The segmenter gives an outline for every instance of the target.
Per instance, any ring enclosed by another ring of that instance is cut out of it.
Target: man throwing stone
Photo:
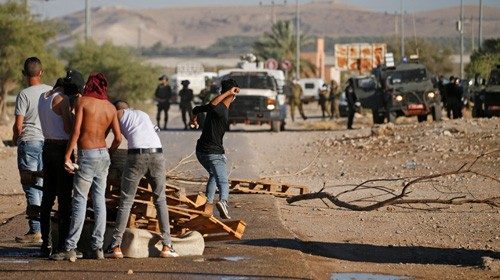
[[[166,200],[165,189],[165,161],[161,143],[154,126],[147,114],[141,111],[130,109],[128,104],[124,101],[117,101],[115,104],[122,134],[128,140],[128,153],[124,171],[123,171],[120,190],[121,192],[119,205],[115,228],[113,232],[113,239],[109,249],[106,252],[106,257],[113,258],[123,258],[123,254],[120,247],[138,185],[143,176],[146,176],[152,186],[154,194],[154,202],[161,230],[163,247],[159,257],[177,257],[178,255],[172,247],[169,224],[169,218]]]
[[[201,165],[206,169],[209,174],[206,190],[207,201],[209,205],[213,204],[215,193],[218,187],[220,195],[220,200],[216,205],[221,217],[225,219],[230,219],[227,203],[229,195],[229,187],[227,170],[226,166],[227,162],[223,145],[223,138],[228,122],[228,108],[233,101],[236,95],[240,90],[235,80],[229,79],[221,81],[221,94],[212,99],[209,104],[195,107],[193,110],[192,126],[198,127],[197,119],[197,115],[202,112],[206,112],[207,114],[201,136],[196,145],[196,156]]]

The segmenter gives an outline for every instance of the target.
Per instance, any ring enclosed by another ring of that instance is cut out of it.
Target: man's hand
[[[193,129],[198,129],[199,127],[199,125],[197,119],[197,115],[193,116],[190,122],[190,128]]]
[[[74,174],[75,172],[75,168],[71,159],[69,158],[65,158],[65,160],[64,167],[67,172],[71,174]]]

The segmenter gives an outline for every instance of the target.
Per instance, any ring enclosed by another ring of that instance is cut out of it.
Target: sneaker
[[[124,257],[122,252],[119,246],[112,248],[108,248],[104,254],[105,257],[108,258],[116,259],[120,259]]]
[[[162,252],[161,250],[160,257],[162,258],[175,257],[179,257],[179,254],[173,249],[171,245],[163,245]]]
[[[68,260],[72,262],[75,262],[77,258],[76,251],[74,249],[67,251],[65,250],[51,255],[50,258],[51,260],[60,261],[64,260]]]
[[[100,249],[94,250],[93,249],[93,254],[92,258],[95,259],[99,260],[104,259],[105,259],[103,250],[102,249],[101,247]]]
[[[221,218],[226,219],[230,219],[228,212],[227,202],[223,200],[224,201],[221,201],[217,202],[216,206],[219,212]]]
[[[83,253],[76,249],[75,250],[77,260],[78,259],[82,259],[83,257]]]
[[[32,233],[29,232],[24,235],[19,237],[14,238],[16,239],[14,240],[19,243],[41,243],[42,241],[42,237],[40,232]]]

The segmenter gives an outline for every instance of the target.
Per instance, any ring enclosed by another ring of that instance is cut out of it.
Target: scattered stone
[[[128,275],[130,275],[134,273],[135,272],[131,269],[130,268],[127,272]]]
[[[500,260],[489,257],[482,257],[481,260],[482,261],[481,266],[484,270],[488,270],[496,272],[499,272],[500,270]]]

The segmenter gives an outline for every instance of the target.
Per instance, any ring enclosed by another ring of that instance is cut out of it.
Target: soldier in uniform
[[[170,106],[170,102],[172,95],[172,90],[168,82],[168,78],[166,75],[162,75],[159,79],[160,83],[156,89],[155,94],[155,100],[157,103],[157,123],[158,127],[162,127],[160,125],[161,113],[164,112],[164,124],[163,129],[166,130],[168,121],[168,113]]]
[[[184,124],[184,128],[186,131],[189,127],[189,123],[192,118],[192,105],[193,97],[194,97],[192,89],[188,88],[190,82],[187,80],[183,80],[181,83],[183,87],[182,88],[179,92],[180,100],[179,106],[181,110],[182,119]],[[188,118],[186,118],[186,114],[188,114]]]
[[[347,129],[353,129],[352,126],[355,113],[355,112],[359,106],[360,108],[360,104],[355,93],[353,85],[353,81],[354,80],[350,79],[348,81],[348,85],[345,90],[346,94],[346,97],[348,105],[348,116]]]
[[[322,88],[319,92],[318,104],[320,105],[322,113],[322,119],[326,118],[325,117],[325,114],[328,118],[330,115],[330,114],[327,107],[328,98],[328,88],[326,84],[324,84]]]
[[[290,103],[291,117],[293,122],[295,118],[295,107],[298,107],[300,114],[305,121],[307,118],[305,115],[303,110],[301,96],[302,98],[303,92],[302,88],[299,84],[297,79],[293,80],[292,90],[292,94],[290,98]]]
[[[339,115],[339,113],[337,107],[336,96],[338,89],[338,85],[336,81],[332,79],[330,86],[330,92],[329,96],[330,106],[330,119],[337,118],[341,117]]]

